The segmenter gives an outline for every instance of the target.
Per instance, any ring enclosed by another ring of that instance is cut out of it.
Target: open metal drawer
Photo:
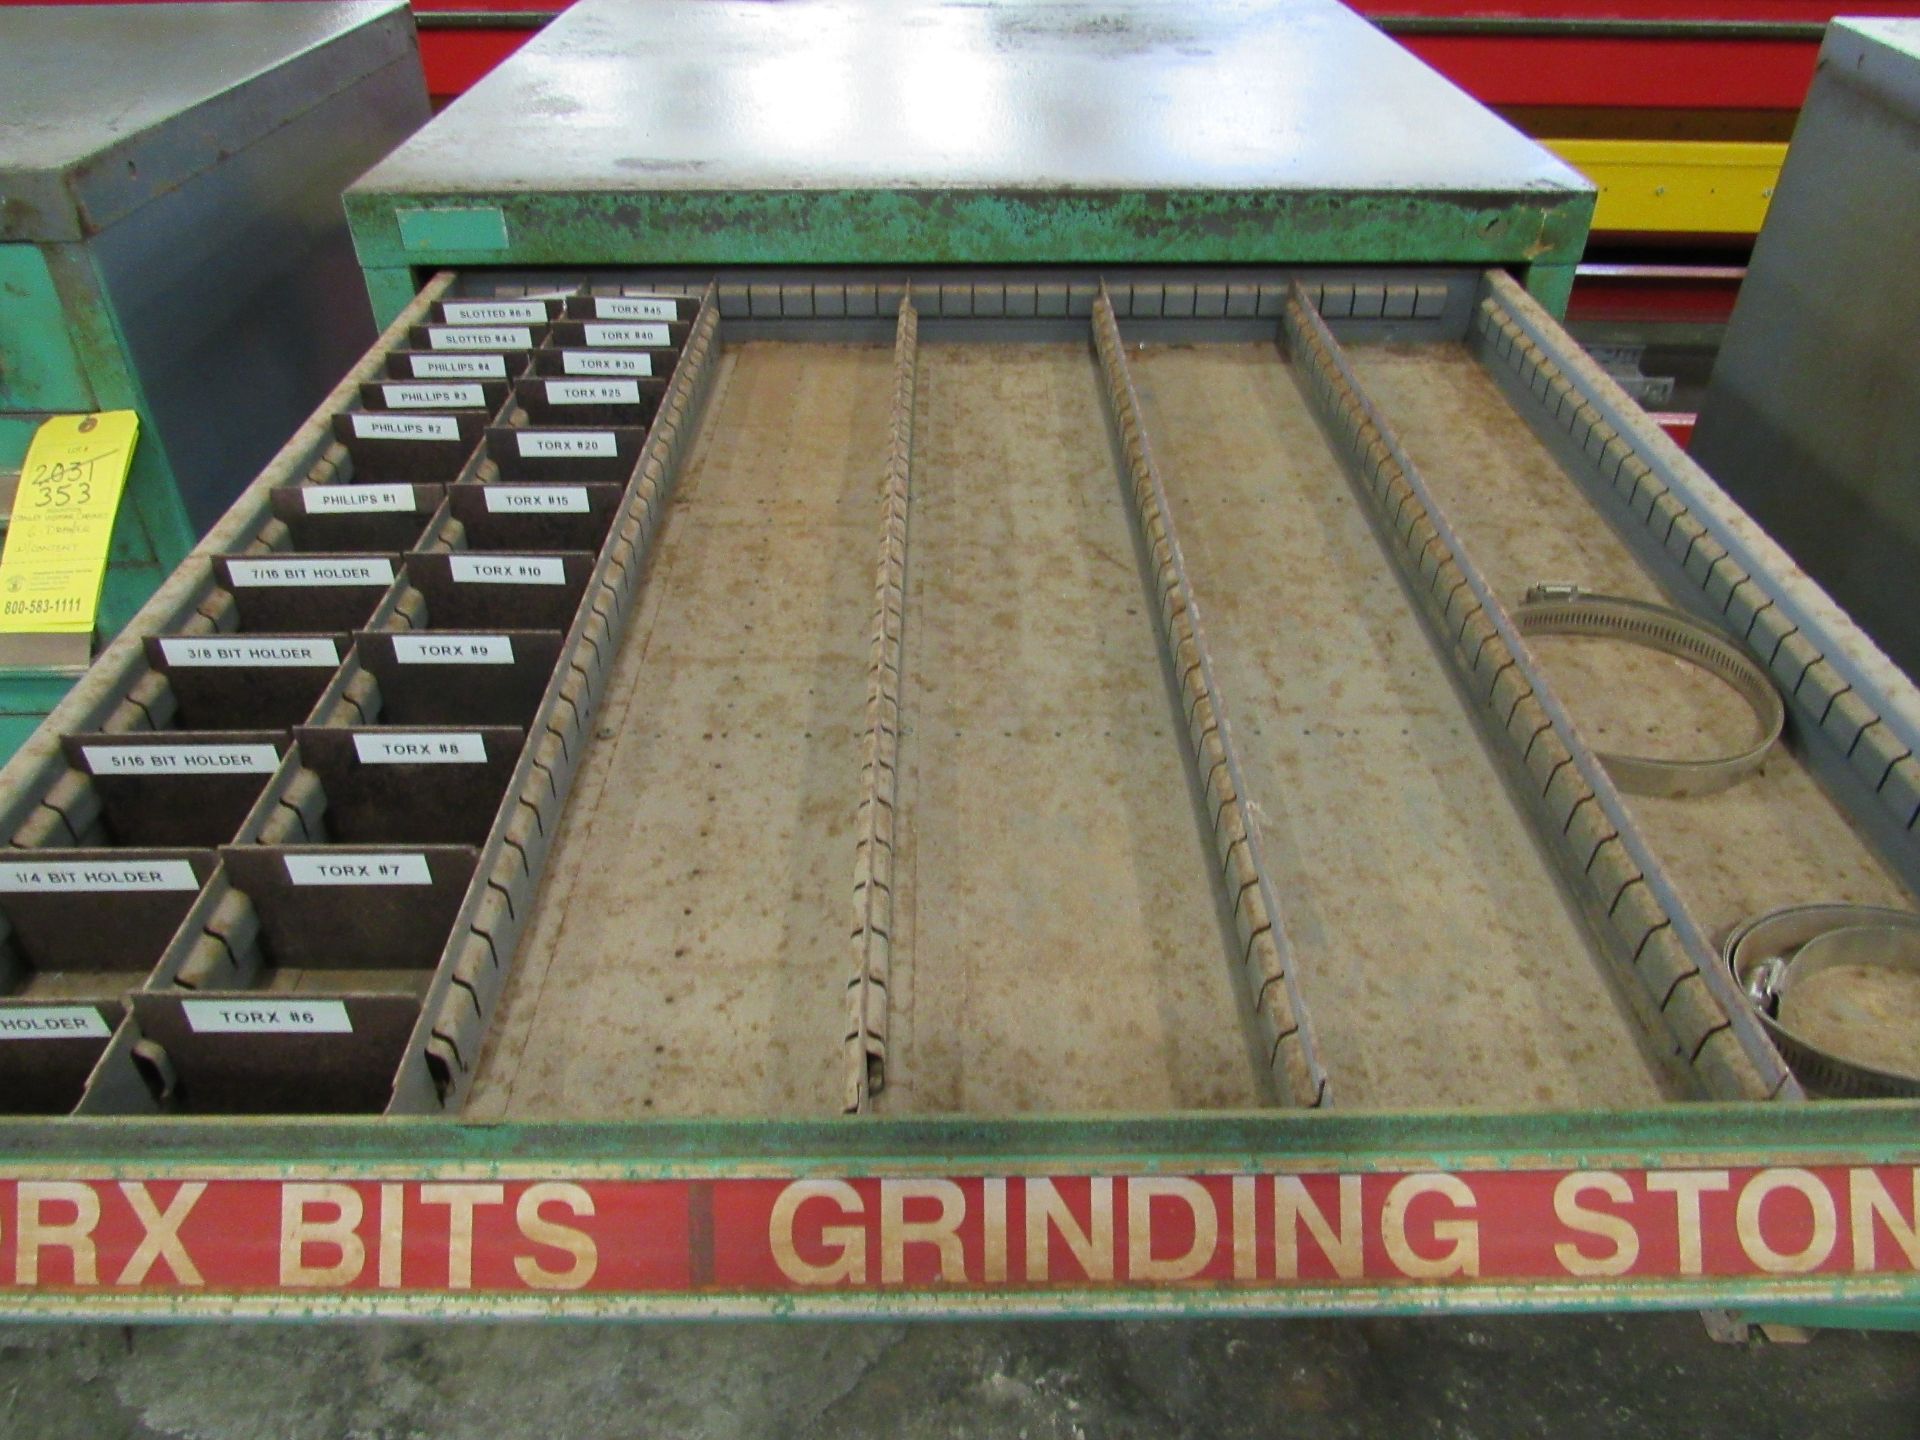
[[[1156,272],[475,272],[437,277],[0,777],[15,995],[0,1004],[4,1073],[40,1114],[0,1126],[0,1308],[16,1314],[830,1314],[1728,1306],[1897,1322],[1920,1296],[1920,1134],[1912,1101],[1809,1097],[1719,957],[1722,936],[1761,910],[1819,900],[1913,909],[1920,711],[1913,689],[1504,274],[1474,269]],[[1744,714],[1674,657],[1521,632],[1520,597],[1541,580],[1681,607],[1725,629],[1785,699],[1788,740],[1735,786],[1690,798],[1622,794],[1602,752],[1716,745]]]

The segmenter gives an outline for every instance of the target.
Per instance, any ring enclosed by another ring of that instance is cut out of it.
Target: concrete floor
[[[1804,1345],[1716,1345],[1695,1316],[1678,1316],[1343,1321],[641,1326],[0,1327],[0,1434],[14,1440],[180,1437],[196,1440],[384,1440],[478,1436],[493,1440],[643,1437],[1025,1437],[1029,1440],[1101,1440],[1105,1437],[1498,1437],[1729,1436],[1740,1440],[1920,1437],[1920,1336],[1826,1332]]]

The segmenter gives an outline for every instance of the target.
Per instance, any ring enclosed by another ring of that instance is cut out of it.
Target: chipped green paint
[[[1790,1325],[1812,1328],[1844,1328],[1848,1329],[1920,1331],[1920,1306],[1850,1302],[1842,1305],[1772,1307],[1737,1312],[1737,1317],[1746,1323]]]
[[[92,395],[62,318],[60,299],[46,260],[38,247],[24,244],[0,245],[0,411],[77,409],[89,406]]]
[[[1179,1112],[1132,1116],[980,1116],[660,1119],[636,1122],[561,1121],[473,1123],[437,1118],[72,1118],[53,1121],[0,1118],[0,1153],[16,1164],[68,1164],[102,1172],[159,1163],[264,1164],[368,1176],[392,1164],[520,1167],[590,1165],[605,1173],[637,1178],[714,1172],[715,1168],[783,1174],[822,1171],[850,1175],[1047,1167],[1157,1169],[1179,1173],[1282,1159],[1348,1169],[1568,1167],[1734,1164],[1914,1164],[1920,1160],[1920,1105],[1905,1101],[1827,1101],[1796,1105],[1690,1103],[1621,1110],[1360,1112],[1331,1109]]]
[[[384,327],[403,311],[415,296],[426,278],[424,274],[417,279],[410,267],[369,267],[363,271],[372,311],[379,326]]]
[[[511,242],[505,250],[409,245],[397,217],[435,206],[435,196],[353,191],[345,199],[358,253],[383,323],[399,310],[390,272],[407,267],[563,265],[1247,264],[1495,264],[1521,268],[1573,265],[1583,248],[1593,209],[1592,196],[1557,194],[1490,207],[1473,197],[1391,192],[1344,195],[1306,195],[1267,191],[1035,192],[834,190],[761,192],[618,192],[461,195],[463,205],[500,210]]]
[[[124,338],[89,254],[82,245],[0,246],[1,363],[17,383],[0,382],[0,471],[18,471],[37,427],[49,414],[97,409],[131,409],[141,416],[142,428],[112,536],[95,629],[103,641],[117,634],[193,547],[196,537],[182,502],[179,485],[140,385],[129,367]],[[73,684],[73,672],[22,667],[0,670],[0,762],[10,756]],[[15,311],[16,292],[27,297]]]

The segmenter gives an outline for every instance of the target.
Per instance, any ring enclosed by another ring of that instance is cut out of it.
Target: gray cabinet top
[[[325,3],[0,6],[0,240],[73,240],[97,232],[374,71],[399,59],[418,64],[411,16],[402,0]]]
[[[1207,5],[1127,0],[1099,7],[825,0],[791,5],[581,0],[375,170],[357,188],[364,192],[442,194],[513,192],[1001,189],[1163,191],[1586,193],[1583,179],[1344,7],[1322,0]]]

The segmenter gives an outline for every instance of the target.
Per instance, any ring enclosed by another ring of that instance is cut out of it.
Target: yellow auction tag
[[[42,423],[29,446],[0,559],[0,631],[48,634],[90,633],[93,629],[115,518],[138,434],[138,415],[130,410],[57,417]]]

